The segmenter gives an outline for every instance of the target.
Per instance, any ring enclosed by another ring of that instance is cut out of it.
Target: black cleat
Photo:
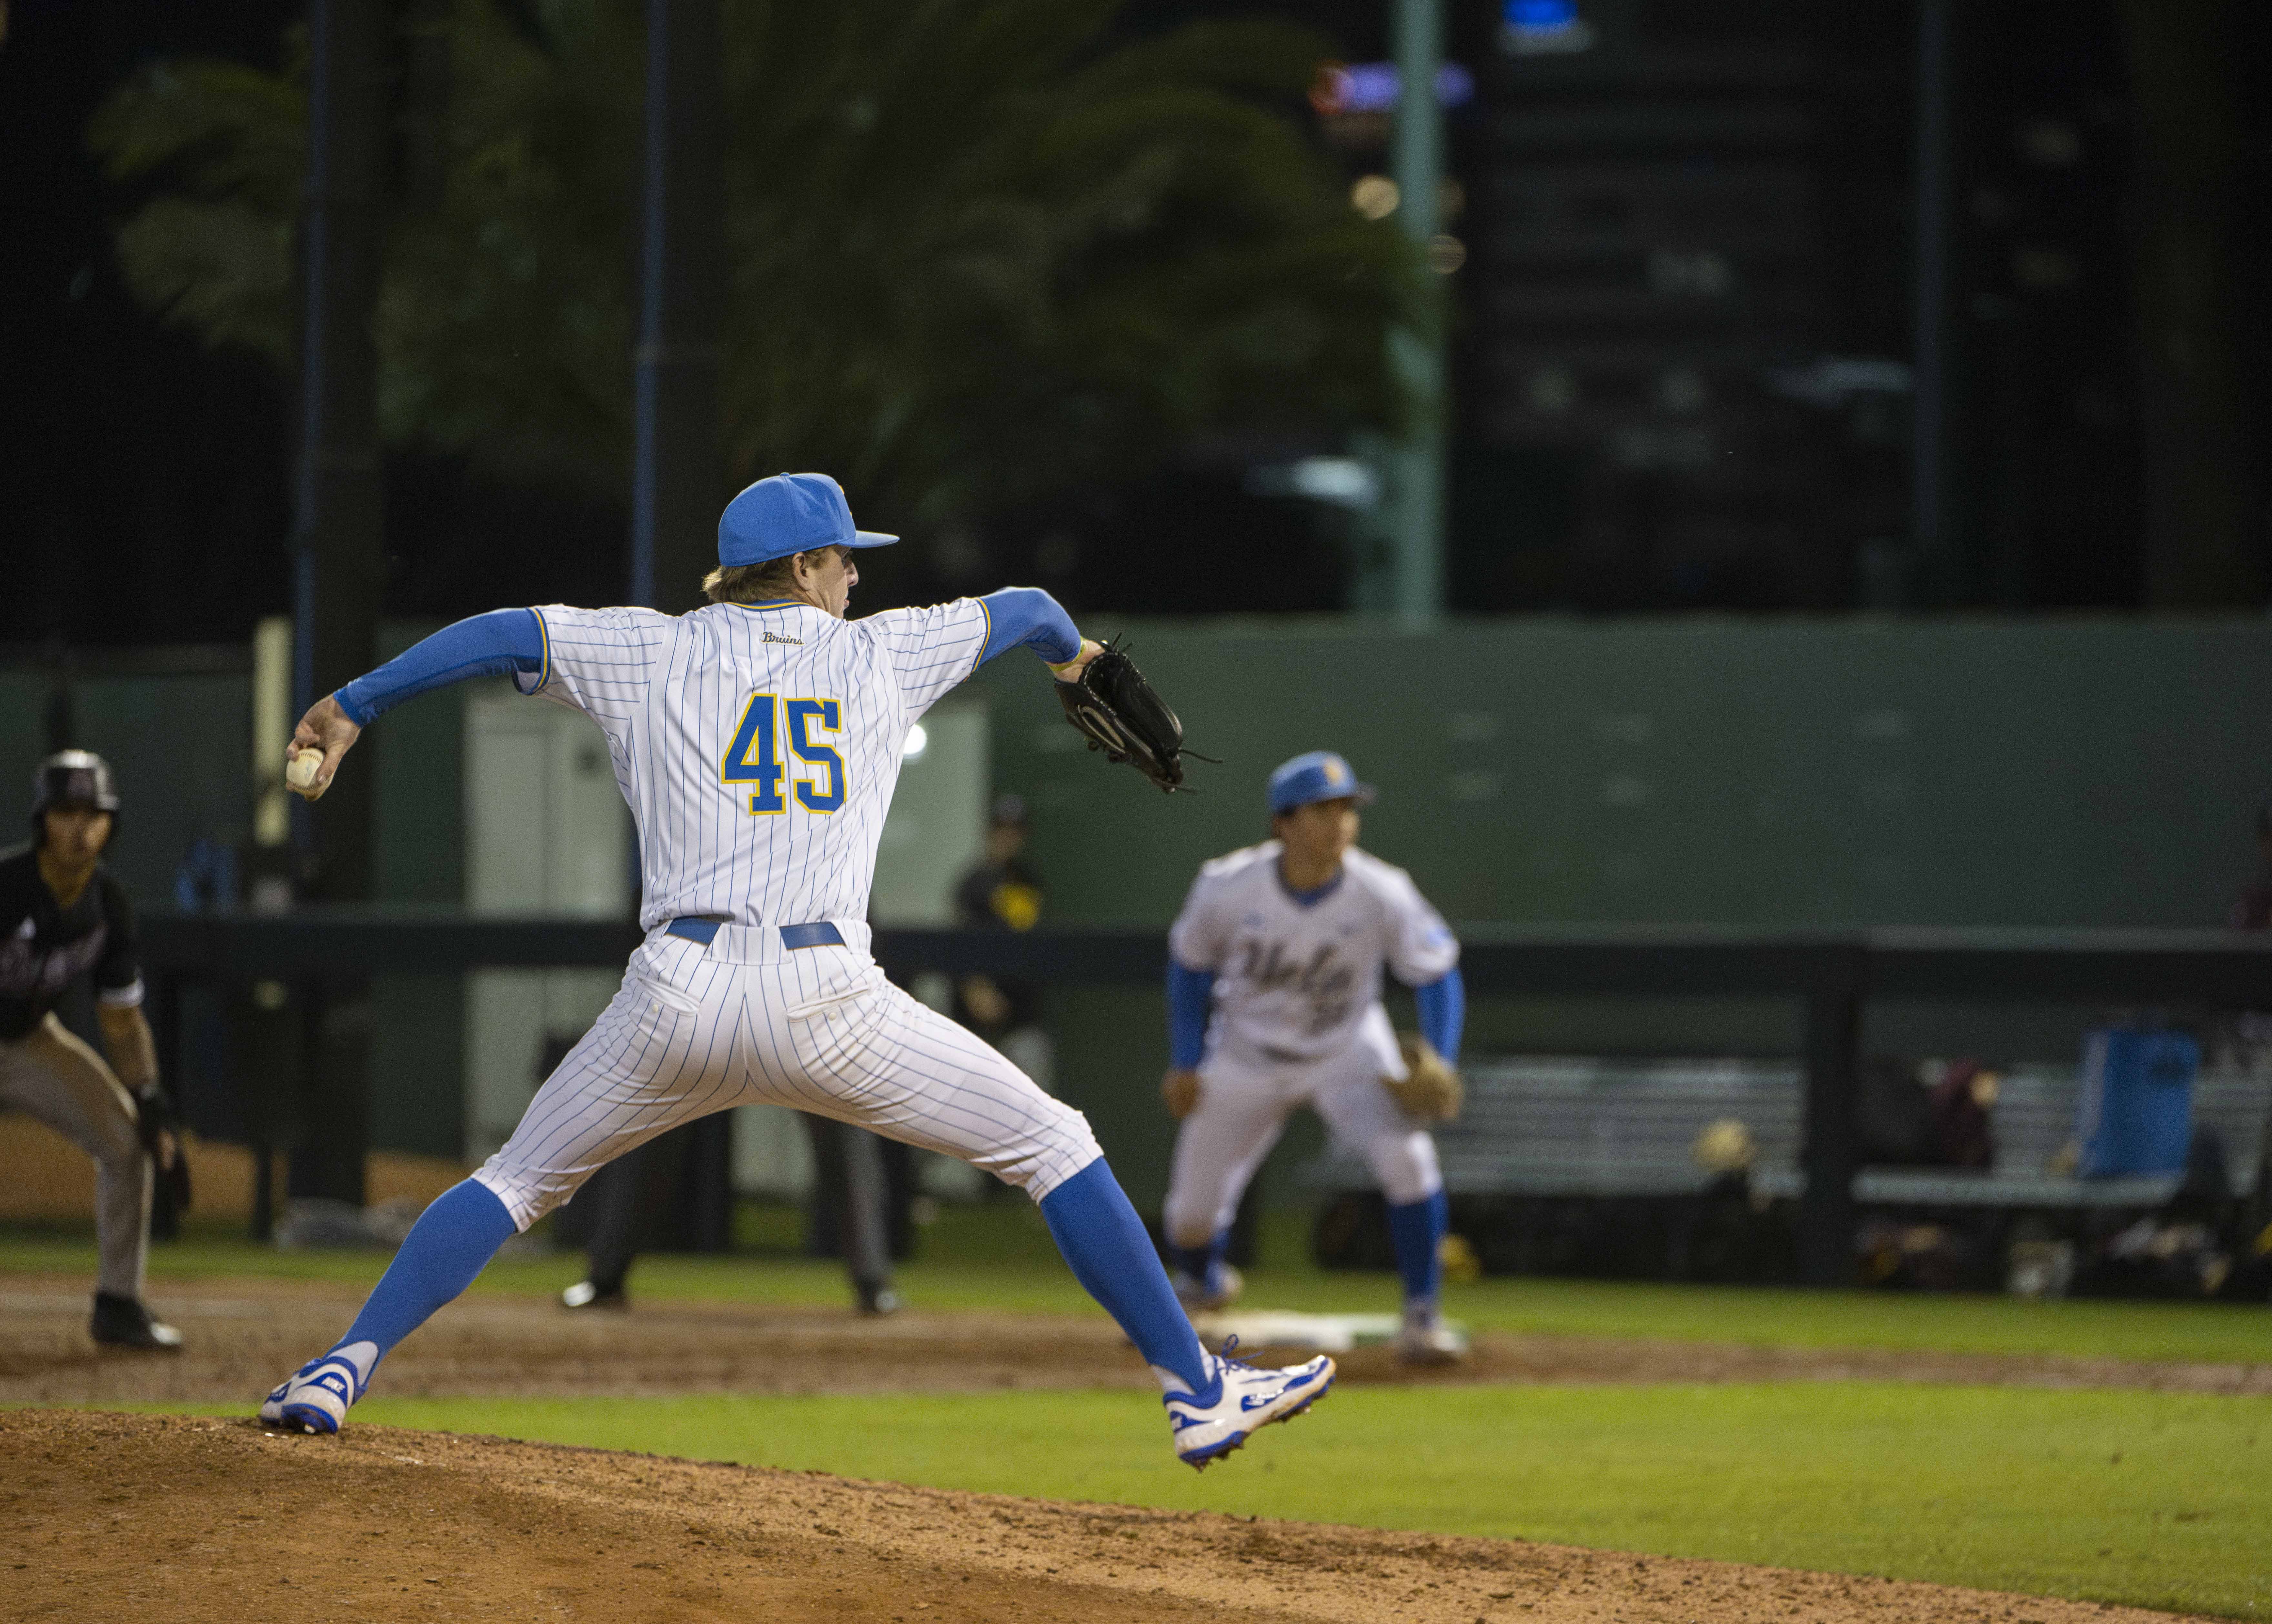
[[[147,1351],[177,1352],[183,1345],[183,1335],[175,1328],[158,1320],[136,1298],[100,1292],[95,1294],[90,1331],[94,1341],[101,1344]]]
[[[562,1306],[571,1310],[597,1309],[620,1311],[628,1309],[627,1291],[620,1284],[606,1289],[587,1279],[567,1288],[561,1293]]]

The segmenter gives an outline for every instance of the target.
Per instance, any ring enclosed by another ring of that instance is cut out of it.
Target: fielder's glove
[[[180,1137],[175,1134],[171,1162],[163,1159],[162,1136],[177,1126],[172,1102],[161,1084],[153,1081],[136,1094],[137,1129],[145,1149],[155,1165],[158,1178],[167,1185],[176,1212],[188,1210],[191,1201],[191,1173]]]
[[[1087,740],[1090,750],[1102,750],[1111,762],[1129,762],[1165,793],[1183,788],[1183,729],[1178,718],[1140,673],[1121,644],[1108,644],[1087,664],[1075,681],[1057,683],[1058,695],[1070,722]]]
[[[1399,1044],[1407,1074],[1402,1080],[1384,1075],[1381,1083],[1408,1116],[1423,1122],[1441,1122],[1454,1119],[1463,1105],[1464,1089],[1460,1075],[1428,1043],[1416,1034],[1400,1034]]]

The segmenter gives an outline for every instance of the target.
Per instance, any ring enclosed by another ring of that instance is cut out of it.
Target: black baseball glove
[[[1129,762],[1165,793],[1184,788],[1183,729],[1179,720],[1136,667],[1122,644],[1106,644],[1073,682],[1058,682],[1058,695],[1071,723],[1087,737],[1091,750],[1102,750],[1111,762]]]
[[[151,1082],[136,1096],[138,1132],[155,1166],[158,1179],[168,1186],[176,1212],[188,1210],[192,1198],[191,1175],[185,1151],[177,1134],[174,1139],[172,1161],[163,1160],[161,1136],[176,1126],[176,1118],[169,1097],[161,1083]]]

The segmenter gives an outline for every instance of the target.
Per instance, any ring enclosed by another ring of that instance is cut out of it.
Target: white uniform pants
[[[1316,1110],[1336,1136],[1365,1157],[1390,1204],[1406,1204],[1431,1197],[1443,1184],[1434,1143],[1425,1126],[1405,1114],[1380,1082],[1385,1060],[1362,1024],[1348,1047],[1322,1061],[1280,1063],[1261,1056],[1217,1052],[1201,1064],[1200,1103],[1179,1126],[1163,1219],[1170,1241],[1178,1246],[1200,1247],[1231,1223],[1248,1183],[1278,1138],[1289,1111],[1305,1102]]]
[[[524,1230],[568,1197],[600,1166],[671,1127],[720,1110],[752,1103],[779,1104],[851,1123],[972,1164],[1026,1191],[1036,1201],[1102,1154],[1083,1115],[1043,1092],[997,1051],[888,982],[864,951],[865,930],[841,924],[848,946],[786,950],[769,927],[724,927],[708,946],[655,931],[632,956],[618,994],[539,1090],[509,1141],[475,1173]]]
[[[49,1014],[23,1039],[0,1042],[0,1103],[24,1111],[84,1150],[96,1164],[96,1224],[101,1261],[98,1289],[106,1293],[138,1299],[144,1286],[153,1171],[138,1131],[138,1111],[131,1095],[102,1058]]]

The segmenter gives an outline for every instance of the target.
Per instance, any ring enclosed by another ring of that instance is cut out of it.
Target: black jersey
[[[39,873],[35,849],[27,844],[0,854],[0,1040],[21,1039],[37,1025],[76,977],[91,970],[99,999],[112,1006],[139,1003],[141,985],[131,911],[123,887],[100,863],[91,880],[69,909],[62,908]]]
[[[954,895],[959,924],[965,929],[1027,931],[1038,922],[1044,894],[1034,873],[1014,857],[1002,863],[985,862],[972,869],[959,883]],[[981,1022],[964,999],[957,980],[953,1006],[953,1019],[990,1041],[997,1041],[1006,1033],[1038,1022],[1041,1012],[1041,988],[1024,980],[997,978],[997,985],[1010,1007],[999,1022]]]

